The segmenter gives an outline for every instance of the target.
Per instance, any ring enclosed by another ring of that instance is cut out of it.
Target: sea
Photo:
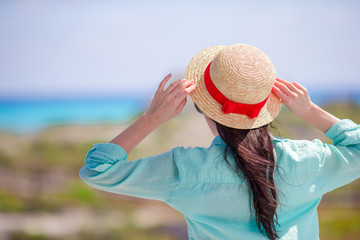
[[[88,97],[80,98],[62,98],[44,99],[38,98],[34,99],[0,99],[0,132],[8,132],[19,135],[28,134],[33,134],[53,126],[66,125],[114,124],[120,124],[127,123],[146,110],[149,103],[149,99],[138,94],[133,95],[137,97],[107,98],[92,98]],[[338,102],[350,102],[360,106],[360,92],[343,93],[329,92],[315,92],[311,95],[312,101],[321,106]]]
[[[89,98],[71,99],[67,98],[45,99],[0,99],[0,131],[4,132],[8,132],[16,134],[33,134],[49,127],[63,125],[78,125],[101,124],[120,124],[129,121],[145,110],[146,103],[145,99],[138,97],[128,97],[126,98]]]

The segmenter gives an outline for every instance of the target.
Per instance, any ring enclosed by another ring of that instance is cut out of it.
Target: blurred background
[[[360,46],[360,3],[356,1],[229,1],[157,1],[81,1],[1,0],[0,5],[0,239],[18,240],[23,239],[50,240],[67,239],[186,239],[187,233],[183,216],[163,203],[107,193],[90,188],[79,179],[78,172],[84,162],[85,155],[95,142],[108,142],[146,109],[158,84],[167,73],[173,73],[173,80],[183,78],[186,65],[197,52],[212,45],[226,45],[236,43],[248,43],[261,49],[272,59],[279,77],[292,81],[297,81],[307,87],[314,102],[341,118],[349,118],[360,124],[360,90],[359,86]],[[155,131],[130,154],[130,160],[163,152],[175,146],[209,146],[213,138],[202,117],[196,113],[189,98],[189,103],[182,114]],[[321,239],[360,239],[360,182],[358,180],[324,196],[319,209]],[[311,139],[318,138],[329,143],[322,133],[293,116],[284,108],[275,123],[274,134],[282,137]]]

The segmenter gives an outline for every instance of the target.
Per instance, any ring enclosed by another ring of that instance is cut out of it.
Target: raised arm
[[[290,82],[277,78],[274,85],[272,92],[279,97],[290,111],[302,119],[319,129],[325,133],[329,130],[331,126],[340,121],[341,120],[327,112],[312,102],[309,96],[307,89],[298,83],[294,82]]]
[[[182,110],[186,103],[186,98],[196,87],[192,81],[179,80],[171,84],[165,89],[165,86],[171,77],[169,73],[160,84],[149,108],[144,114],[125,130],[109,142],[119,145],[128,153],[148,135],[154,130],[167,121],[181,113]]]
[[[273,91],[293,113],[324,132],[326,136],[332,140],[334,144],[326,144],[317,139],[311,141],[303,142],[303,145],[297,147],[296,152],[297,156],[303,156],[302,159],[295,161],[302,170],[306,165],[306,170],[301,172],[306,174],[306,181],[313,181],[307,186],[311,186],[312,190],[305,191],[314,196],[319,197],[326,193],[360,178],[360,126],[348,119],[341,120],[320,108],[320,107],[311,102],[310,98],[306,89],[298,83],[291,83],[277,78]],[[289,161],[292,157],[283,157]],[[286,153],[292,155],[290,151]]]
[[[172,190],[179,184],[180,180],[175,158],[177,157],[178,148],[173,149],[168,152],[155,156],[148,157],[134,161],[127,161],[127,154],[141,141],[151,132],[165,122],[179,114],[182,110],[186,102],[186,98],[195,88],[192,82],[186,82],[182,79],[171,84],[165,90],[165,85],[171,77],[170,73],[160,84],[149,109],[137,120],[109,143],[102,143],[96,144],[88,153],[85,160],[85,164],[80,171],[80,176],[84,182],[93,187],[106,191],[145,198],[161,200],[165,201]]]

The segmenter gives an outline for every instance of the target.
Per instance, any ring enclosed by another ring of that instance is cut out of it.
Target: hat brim
[[[197,86],[196,90],[192,92],[190,96],[196,105],[201,109],[203,113],[211,119],[221,124],[232,128],[241,129],[252,129],[261,127],[273,121],[281,111],[282,103],[278,97],[272,93],[270,93],[269,98],[257,117],[252,119],[245,115],[233,113],[226,114],[221,110],[222,108],[221,104],[214,100],[208,92],[204,83],[204,71],[208,65],[225,46],[220,45],[210,47],[203,50],[194,56],[186,68],[185,79],[188,80],[194,80],[194,82]]]

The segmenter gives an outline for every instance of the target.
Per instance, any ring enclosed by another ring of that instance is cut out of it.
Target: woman
[[[306,89],[297,83],[292,83],[276,78],[275,70],[269,58],[261,51],[253,46],[241,44],[227,46],[218,46],[207,48],[196,55],[189,64],[186,71],[186,80],[179,80],[165,87],[171,75],[166,76],[160,84],[149,109],[137,120],[109,143],[97,144],[88,153],[84,167],[80,171],[81,178],[89,185],[102,190],[139,197],[161,200],[183,213],[187,222],[189,239],[319,239],[319,232],[317,210],[322,195],[360,177],[360,127],[349,120],[341,120],[323,110],[311,102]],[[216,137],[209,148],[187,148],[179,147],[157,156],[153,156],[135,161],[126,161],[129,152],[150,133],[161,125],[181,112],[190,93],[198,110],[203,113],[207,123]],[[283,102],[293,113],[322,131],[333,141],[334,145],[324,144],[318,140],[310,141],[297,141],[272,137],[268,131],[268,124],[274,120],[280,111]]]

